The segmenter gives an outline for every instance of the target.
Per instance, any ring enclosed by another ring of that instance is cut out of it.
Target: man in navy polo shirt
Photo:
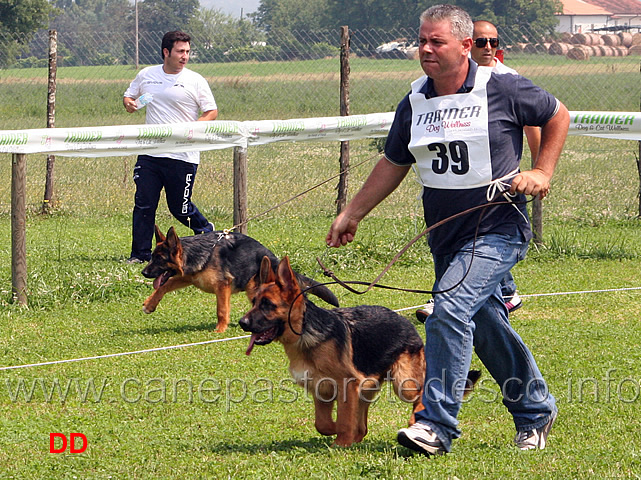
[[[547,437],[557,414],[556,404],[530,351],[509,323],[500,288],[501,279],[526,253],[531,234],[524,195],[544,197],[548,193],[551,179],[568,132],[569,112],[555,97],[518,75],[501,75],[468,59],[472,43],[473,22],[465,11],[453,5],[437,5],[426,10],[420,17],[419,59],[425,75],[412,83],[411,92],[399,103],[386,145],[385,152],[358,193],[334,221],[325,240],[329,246],[338,247],[352,241],[360,221],[398,186],[414,163],[423,187],[424,217],[428,226],[468,209],[503,199],[502,192],[506,190],[515,195],[513,203],[504,202],[474,211],[432,231],[428,240],[435,263],[435,284],[434,311],[426,320],[426,374],[422,401],[425,409],[416,413],[416,423],[398,432],[398,443],[426,455],[450,452],[452,440],[460,436],[457,419],[473,349],[502,390],[504,404],[512,415],[517,432],[514,443],[522,450],[545,448]],[[531,170],[519,171],[524,125],[542,126],[542,139],[536,164]]]

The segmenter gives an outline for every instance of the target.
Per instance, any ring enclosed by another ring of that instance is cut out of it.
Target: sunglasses
[[[486,45],[489,40],[489,42],[491,47],[494,48],[498,48],[499,44],[499,38],[477,38],[475,41],[475,46],[478,48],[484,48]]]

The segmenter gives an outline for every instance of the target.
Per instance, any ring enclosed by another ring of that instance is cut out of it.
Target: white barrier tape
[[[64,156],[95,157],[192,151],[203,151],[227,148],[260,145],[282,141],[340,141],[387,136],[394,117],[394,112],[363,115],[294,119],[286,120],[193,122],[173,124],[108,126],[0,131],[0,153],[14,153],[27,154],[40,153]],[[575,111],[570,113],[571,120],[568,134],[632,140],[641,140],[641,112],[615,112]]]
[[[19,365],[0,367],[0,371],[59,364],[75,362],[98,359],[110,358],[145,353],[195,346],[231,341],[249,338],[252,335],[245,335],[243,336],[233,337],[178,345],[152,348],[148,349],[129,352],[125,352],[95,356],[61,360]],[[630,287],[626,288],[617,288],[597,290],[572,291],[534,294],[519,294],[521,298],[530,297],[535,297],[595,293],[632,291],[635,290],[641,290],[641,287]],[[422,304],[393,310],[398,313],[410,310],[415,310],[420,308],[424,308],[427,304]]]
[[[581,135],[605,138],[612,138],[628,140],[641,140],[641,112],[609,112],[587,111],[570,111],[571,121],[568,133],[570,135]]]
[[[280,141],[298,141],[315,140],[338,141],[365,138],[383,137],[387,135],[394,116],[394,112],[377,114],[283,120],[248,121],[244,122],[230,121],[195,122],[168,124],[104,126],[93,127],[41,129],[14,131],[0,131],[0,152],[25,154],[40,153],[68,156],[95,157],[131,155],[158,152],[167,153],[171,152],[200,151],[267,144]]]

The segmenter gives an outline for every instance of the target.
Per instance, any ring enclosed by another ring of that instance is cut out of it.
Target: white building
[[[556,31],[571,33],[588,33],[598,29],[614,31],[641,31],[641,0],[561,0],[563,7],[562,13],[558,14],[559,24]]]

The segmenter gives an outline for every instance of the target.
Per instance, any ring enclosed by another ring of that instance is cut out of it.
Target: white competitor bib
[[[408,147],[416,160],[417,172],[423,185],[427,187],[445,189],[469,189],[486,186],[492,181],[492,169],[489,143],[487,91],[486,86],[492,72],[491,67],[479,67],[476,75],[474,89],[469,93],[440,96],[428,99],[419,90],[428,79],[425,75],[412,83],[412,91],[409,96],[412,109],[411,139]]]

